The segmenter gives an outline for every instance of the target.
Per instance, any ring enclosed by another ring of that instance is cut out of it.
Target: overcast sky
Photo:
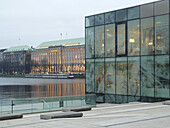
[[[60,33],[62,33],[62,39],[76,38],[80,37],[84,37],[84,17],[90,15],[122,8],[137,5],[154,1],[155,0],[0,0],[0,48],[6,48],[14,46],[23,45],[27,45],[36,47],[42,42],[47,41],[60,40],[61,38]]]

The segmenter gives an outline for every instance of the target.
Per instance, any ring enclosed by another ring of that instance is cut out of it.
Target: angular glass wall
[[[90,28],[86,28],[86,58],[94,58],[94,27]]]
[[[129,95],[128,99],[129,103],[131,101],[136,101],[140,99],[140,58],[138,57],[128,57],[128,95]]]
[[[142,56],[141,59],[141,96],[155,97],[154,96],[154,56]]]
[[[150,18],[146,18],[141,20],[141,55],[153,55],[154,53],[154,48],[153,33],[153,19],[152,17]]]
[[[100,57],[104,57],[104,26],[97,26],[99,27],[95,27],[95,58]]]
[[[139,20],[132,20],[134,21],[129,21],[128,24],[128,55],[131,56],[136,56],[140,55],[140,34],[139,30],[140,30]]]
[[[155,17],[155,54],[169,54],[169,46],[168,48],[169,44],[169,15],[162,15],[164,16],[159,16]]]
[[[95,92],[98,93],[104,93],[104,59],[95,59]]]
[[[162,98],[169,98],[169,87],[170,89],[169,85],[170,87],[169,76],[169,55],[166,55],[162,56],[156,56],[155,59],[155,97]]]
[[[115,58],[109,58],[105,59],[105,93],[114,94],[115,94]]]
[[[90,93],[94,92],[94,60],[92,59],[87,59],[86,62],[86,92]]]
[[[109,24],[111,25],[106,25],[105,28],[105,57],[114,57],[115,55],[115,24]]]

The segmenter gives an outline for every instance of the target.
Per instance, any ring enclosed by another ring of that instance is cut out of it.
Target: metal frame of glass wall
[[[85,21],[86,63],[86,94],[91,94],[95,93],[97,97],[97,102],[120,103],[124,103],[134,101],[146,101],[151,102],[163,100],[170,99],[170,77],[169,73],[170,73],[169,67],[170,61],[169,29],[169,23],[170,19],[169,14],[169,0],[164,0],[155,2],[132,7],[98,14],[85,17]]]

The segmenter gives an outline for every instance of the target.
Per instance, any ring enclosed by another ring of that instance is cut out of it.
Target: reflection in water
[[[85,93],[85,84],[83,79],[83,82],[78,80],[73,80],[73,81],[65,83],[64,82],[54,83],[50,83],[50,81],[47,85],[46,83],[39,85],[0,85],[0,99],[17,98],[28,98],[45,97],[52,97],[61,96],[78,95],[84,95]]]

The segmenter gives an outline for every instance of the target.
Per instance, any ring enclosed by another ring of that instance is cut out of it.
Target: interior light
[[[131,38],[133,39],[129,39],[130,44],[131,43],[135,43],[135,39]]]
[[[160,23],[162,22],[155,22],[159,24]]]
[[[148,45],[153,45],[152,41],[151,43],[150,41]]]

